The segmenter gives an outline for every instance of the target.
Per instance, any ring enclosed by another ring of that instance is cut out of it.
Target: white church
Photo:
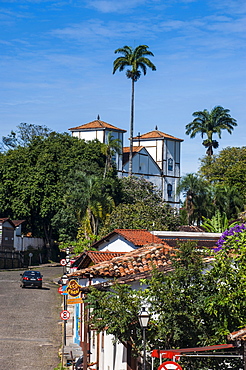
[[[153,183],[161,192],[164,201],[168,203],[173,207],[178,207],[180,202],[179,194],[176,193],[176,190],[180,176],[180,166],[181,144],[183,140],[162,132],[156,127],[153,131],[134,137],[133,142],[132,176],[143,177]],[[129,157],[130,147],[123,147],[125,130],[116,127],[103,121],[98,116],[98,119],[88,123],[75,127],[69,129],[73,137],[77,137],[87,141],[97,139],[103,143],[107,143],[108,135],[111,134],[113,139],[118,139],[122,146],[121,152],[115,156],[115,161],[118,174],[119,177],[128,176],[129,164]]]

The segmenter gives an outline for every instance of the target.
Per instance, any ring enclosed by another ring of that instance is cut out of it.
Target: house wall
[[[14,247],[14,228],[12,224],[11,224],[7,221],[6,221],[0,224],[0,249],[3,250],[12,250]]]
[[[110,238],[111,239],[101,243],[98,248],[99,251],[104,251],[109,250],[107,251],[125,252],[129,252],[136,248],[134,244],[125,239],[121,236],[117,234],[113,236]]]

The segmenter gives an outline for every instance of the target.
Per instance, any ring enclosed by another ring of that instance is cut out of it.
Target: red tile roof
[[[140,278],[144,275],[147,276],[155,268],[160,270],[171,269],[170,255],[174,250],[166,244],[151,244],[124,254],[123,256],[117,257],[109,261],[105,261],[84,269],[75,271],[67,276],[72,277],[85,277],[87,276],[117,278],[132,277],[136,275]]]
[[[184,139],[180,139],[168,134],[162,132],[158,130],[155,130],[147,133],[133,138],[134,140],[151,139],[156,139],[163,138],[170,139],[182,142],[183,140]]]
[[[127,240],[134,244],[135,246],[140,247],[146,244],[152,243],[156,243],[160,244],[162,243],[162,239],[154,235],[145,229],[115,229],[115,230],[100,240],[96,242],[92,245],[92,247],[97,248],[100,244],[106,240],[110,239],[113,236],[118,234],[119,235],[123,237]]]
[[[118,257],[123,255],[127,252],[119,252],[101,251],[84,251],[75,261],[72,266],[78,267],[78,269],[86,268],[92,264],[100,263],[101,262],[110,260],[116,257]]]
[[[110,129],[112,130],[126,132],[126,130],[121,129],[114,126],[110,124],[100,120],[95,120],[86,124],[82,125],[73,128],[67,129],[71,131],[78,130],[95,129]]]
[[[27,220],[12,220],[13,224],[14,222],[15,227],[16,227],[25,222]]]
[[[138,152],[145,147],[143,146],[133,146],[133,152]],[[130,147],[123,147],[123,153],[129,153],[130,151]]]

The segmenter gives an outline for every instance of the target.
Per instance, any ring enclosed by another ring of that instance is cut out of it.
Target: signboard
[[[70,317],[70,312],[66,310],[64,310],[60,312],[60,318],[63,320],[68,320]]]
[[[177,363],[172,361],[168,361],[163,363],[158,367],[158,370],[182,370],[182,367]]]
[[[62,294],[63,292],[63,287],[61,285],[58,289],[58,293]]]
[[[64,266],[67,264],[66,259],[61,259],[60,262],[61,265]]]
[[[67,304],[74,304],[83,303],[83,302],[82,298],[75,298],[69,299],[68,297],[67,302]]]
[[[79,296],[81,288],[82,288],[78,283],[76,280],[70,280],[66,289],[66,291],[69,295],[70,296],[74,298]]]

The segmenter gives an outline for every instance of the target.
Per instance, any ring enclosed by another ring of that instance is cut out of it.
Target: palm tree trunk
[[[132,176],[132,165],[133,147],[133,134],[134,116],[134,78],[132,78],[132,86],[131,103],[131,112],[130,129],[130,145],[129,162],[129,176]]]

